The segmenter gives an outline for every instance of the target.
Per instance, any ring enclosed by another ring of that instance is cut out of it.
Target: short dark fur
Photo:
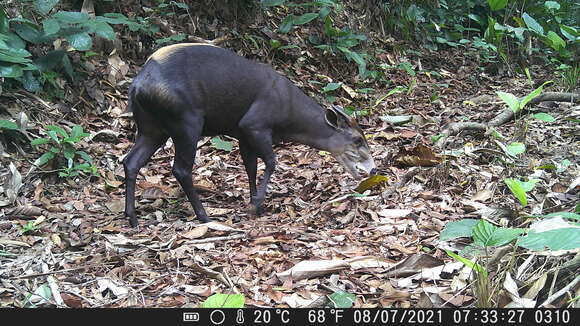
[[[197,142],[201,136],[228,135],[238,139],[242,158],[249,178],[252,208],[258,214],[265,195],[268,181],[275,168],[275,156],[272,150],[273,143],[282,140],[294,141],[332,152],[342,144],[353,141],[353,134],[327,124],[325,117],[329,110],[325,110],[286,78],[265,65],[250,61],[227,50],[214,46],[181,46],[157,60],[155,54],[149,59],[135,79],[129,90],[129,109],[133,112],[138,128],[136,143],[124,162],[126,179],[126,202],[125,213],[133,227],[137,225],[134,202],[136,177],[140,168],[146,163],[153,153],[171,137],[175,145],[175,158],[173,172],[191,203],[198,218],[203,221],[210,221],[193,186],[191,174],[195,156]],[[257,157],[265,161],[265,170],[262,182],[256,187]],[[343,127],[350,124],[334,113]]]

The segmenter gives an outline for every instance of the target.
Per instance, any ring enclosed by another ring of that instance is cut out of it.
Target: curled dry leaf
[[[31,217],[38,216],[42,214],[42,209],[38,207],[32,206],[17,206],[9,212],[5,214],[13,219],[30,219]]]
[[[278,278],[282,281],[284,281],[290,278],[296,281],[315,277],[331,273],[337,272],[350,267],[349,261],[341,260],[319,260],[315,261],[304,261],[300,262],[288,270],[276,274]]]
[[[433,166],[437,165],[442,162],[442,157],[434,153],[434,152],[431,148],[427,146],[419,143],[416,147],[410,150],[402,149],[400,151],[395,157],[395,162],[400,165],[407,166]]]
[[[208,226],[206,225],[201,225],[191,230],[181,234],[180,236],[187,239],[195,239],[203,237],[208,231]]]

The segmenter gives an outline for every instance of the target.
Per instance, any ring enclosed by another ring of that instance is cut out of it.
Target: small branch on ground
[[[445,140],[450,136],[456,135],[463,131],[469,130],[488,133],[491,128],[499,127],[514,118],[515,113],[510,108],[506,108],[494,118],[487,123],[469,122],[450,123],[442,133],[442,135],[436,143],[436,147],[441,147]],[[547,92],[542,94],[541,94],[529,102],[528,106],[542,102],[552,101],[553,102],[561,102],[580,103],[580,94],[570,93]],[[528,111],[525,107],[523,110],[517,113]]]

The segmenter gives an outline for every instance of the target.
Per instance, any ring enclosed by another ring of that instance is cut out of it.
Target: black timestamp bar
[[[142,309],[135,308],[129,309],[46,309],[0,309],[0,319],[5,320],[16,320],[24,324],[49,320],[59,320],[60,325],[72,324],[77,325],[79,320],[129,320],[134,324],[187,325],[210,325],[238,326],[261,325],[306,325],[315,326],[356,325],[364,326],[385,325],[531,325],[579,325],[580,309],[403,309],[298,309],[284,308],[256,309],[252,308],[238,309],[225,308],[221,309],[156,309],[152,308]]]

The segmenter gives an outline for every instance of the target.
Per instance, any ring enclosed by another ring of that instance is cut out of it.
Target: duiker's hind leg
[[[126,189],[125,216],[129,218],[130,224],[132,227],[136,227],[138,223],[135,210],[135,188],[137,175],[141,167],[144,166],[157,149],[163,145],[168,140],[168,135],[161,133],[155,135],[143,134],[138,132],[135,144],[130,152],[124,160],[125,181]]]
[[[203,207],[198,195],[193,186],[192,175],[192,171],[196,153],[197,143],[201,135],[203,127],[203,118],[194,115],[188,112],[172,127],[170,135],[175,145],[175,155],[173,168],[172,172],[180,184],[188,199],[191,204],[198,219],[203,222],[210,222],[211,220],[207,215]]]

